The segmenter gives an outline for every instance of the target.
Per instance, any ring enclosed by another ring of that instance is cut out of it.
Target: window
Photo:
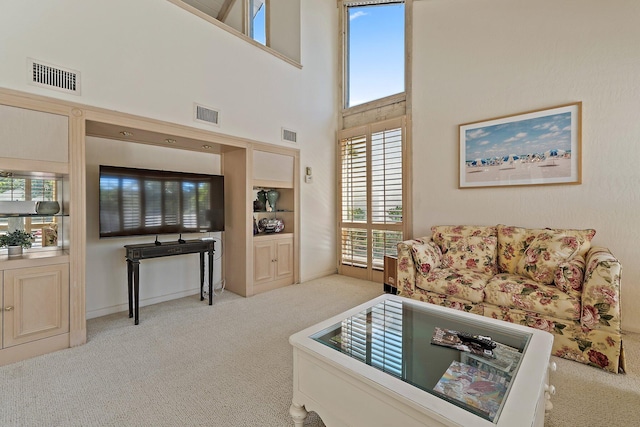
[[[266,11],[267,7],[264,0],[250,0],[250,8],[251,14],[250,18],[251,22],[251,26],[250,37],[254,40],[264,45],[267,45],[266,36]]]
[[[345,274],[350,272],[357,277],[373,279],[373,270],[379,271],[383,269],[385,255],[396,256],[396,242],[403,240],[403,178],[405,118],[398,118],[341,132],[340,145],[340,201],[340,273]]]
[[[404,1],[381,0],[367,1],[345,1],[345,27],[346,31],[345,44],[345,107],[348,108],[400,93],[405,92],[405,51],[404,47],[405,43],[405,8]]]

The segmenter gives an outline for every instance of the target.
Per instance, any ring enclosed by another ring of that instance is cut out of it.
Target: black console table
[[[204,265],[205,251],[208,255],[208,275],[209,297],[209,305],[213,305],[213,256],[215,249],[214,240],[187,240],[182,243],[178,242],[163,242],[159,244],[154,243],[146,244],[125,245],[128,277],[128,290],[129,318],[134,317],[135,311],[135,324],[139,325],[139,268],[140,260],[162,257],[198,253],[200,254],[200,301],[204,300]]]

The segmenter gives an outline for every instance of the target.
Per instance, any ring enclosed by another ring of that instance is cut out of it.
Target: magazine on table
[[[496,346],[493,350],[494,358],[487,358],[470,353],[461,355],[461,362],[486,370],[490,372],[511,374],[517,366],[521,358],[522,354],[516,348],[500,343],[496,343]]]
[[[496,344],[488,337],[477,336],[473,336],[464,332],[437,327],[435,327],[431,343],[442,346],[451,348],[485,357],[491,358],[495,357],[493,353],[493,348]]]
[[[509,383],[508,379],[504,376],[486,371],[454,360],[433,389],[435,391],[463,404],[473,408],[473,412],[486,416],[493,421],[499,410],[506,393]]]

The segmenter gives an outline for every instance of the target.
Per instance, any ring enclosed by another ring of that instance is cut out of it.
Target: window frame
[[[411,227],[410,214],[411,210],[409,176],[409,164],[410,160],[409,151],[407,117],[401,117],[343,130],[338,132],[336,156],[336,173],[337,177],[336,206],[337,227],[336,234],[337,241],[336,258],[338,273],[367,280],[382,281],[383,277],[384,256],[377,264],[374,259],[375,243],[375,233],[400,232],[405,240]],[[372,217],[373,213],[372,206],[373,201],[372,180],[372,162],[371,158],[372,136],[377,133],[389,131],[397,128],[401,129],[402,141],[402,220],[397,222],[373,222]],[[366,202],[367,208],[365,221],[346,219],[343,214],[343,196],[342,183],[343,170],[342,145],[344,140],[364,137],[366,146]],[[366,264],[356,262],[355,256],[346,263],[343,260],[343,236],[344,232],[366,233]]]
[[[406,102],[410,83],[410,50],[411,45],[410,40],[410,25],[412,18],[412,4],[413,0],[337,0],[340,13],[340,38],[339,42],[340,54],[340,109],[343,116],[347,114],[357,114],[376,109],[387,107]],[[393,94],[350,107],[348,106],[349,94],[349,51],[348,47],[349,37],[349,7],[358,6],[391,4],[392,3],[404,3],[405,9],[405,21],[404,26],[405,38],[404,92]]]

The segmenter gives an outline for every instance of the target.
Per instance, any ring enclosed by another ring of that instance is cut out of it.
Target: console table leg
[[[292,418],[294,422],[295,427],[303,427],[304,421],[306,418],[308,413],[303,405],[299,405],[294,402],[291,405],[289,411]]]
[[[209,288],[209,305],[213,305],[213,262],[214,260],[213,251],[209,251],[208,254],[208,276],[209,284],[208,282]]]
[[[128,300],[129,314],[129,318],[133,318],[133,269],[132,262],[128,260],[127,263],[128,285]]]
[[[204,286],[204,252],[200,252],[199,257],[200,255],[200,280],[201,284],[200,291],[200,301],[204,300],[204,296],[203,292]]]
[[[133,267],[134,297],[134,324],[137,325],[139,324],[139,261],[133,261]]]

